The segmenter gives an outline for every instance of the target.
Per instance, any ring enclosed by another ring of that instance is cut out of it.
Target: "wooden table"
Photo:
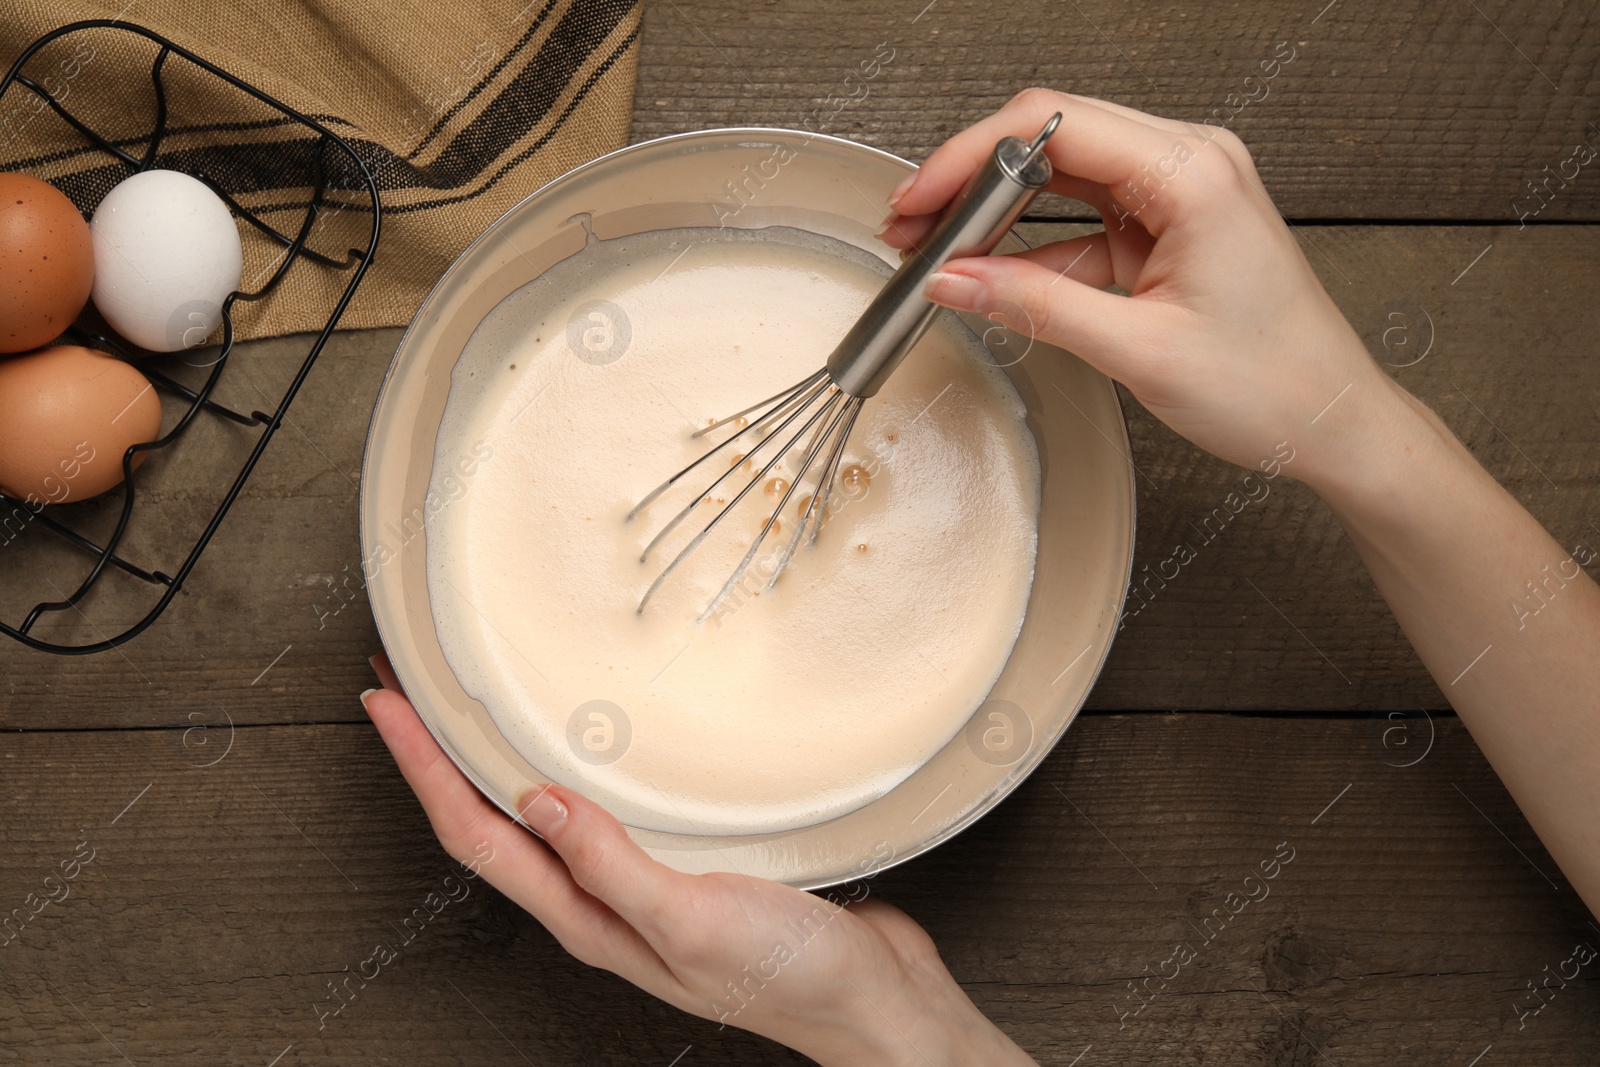
[[[1083,716],[1030,780],[980,824],[928,856],[879,876],[872,889],[923,922],[974,999],[1042,1063],[1578,1065],[1600,1062],[1600,965],[1534,998],[1581,941],[1600,947],[1600,933],[1401,636],[1326,508],[1300,486],[1281,485],[1241,515],[1128,624]],[[0,1062],[779,1064],[801,1059],[760,1039],[687,1017],[568,957],[537,923],[486,887],[442,914],[339,1014],[320,1022],[316,1006],[448,874],[450,865],[357,703],[377,641],[358,577],[356,479],[369,409],[398,330],[339,335],[180,601],[154,629],[119,652],[67,660],[0,646],[5,804],[0,909],[22,908],[64,864],[94,858],[0,949]],[[633,136],[734,124],[807,125],[918,158],[1029,83],[1062,87],[1197,121],[1225,108],[1331,294],[1394,375],[1433,407],[1564,545],[1600,545],[1600,361],[1599,172],[1592,166],[1535,200],[1527,183],[1559,168],[1582,140],[1600,148],[1600,29],[1589,6],[1572,3],[1115,3],[665,0],[646,11]],[[1241,472],[1200,454],[1129,403],[1139,487],[1139,563],[1161,559],[1237,485]],[[241,404],[297,360],[298,338],[250,345],[229,385]],[[1263,859],[1293,852],[1269,895],[1222,924],[1205,920]],[[1081,206],[1045,200],[1024,232],[1038,242],[1081,230]],[[894,55],[864,99],[838,109],[846,75],[884,42]],[[1156,998],[1137,984],[1187,941],[1195,956]],[[1264,83],[1257,67],[1282,41],[1294,56]],[[2,557],[6,584],[27,580]]]

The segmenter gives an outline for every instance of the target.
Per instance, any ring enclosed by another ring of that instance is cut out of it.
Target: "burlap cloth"
[[[634,0],[447,0],[273,0],[251,5],[174,0],[97,4],[80,0],[10,0],[0,8],[0,73],[44,32],[80,19],[113,18],[149,28],[327,127],[347,142],[376,177],[382,200],[382,234],[376,258],[340,325],[341,329],[405,324],[454,257],[496,217],[548,180],[627,141],[636,66],[639,12]],[[172,58],[162,69],[168,115],[154,166],[204,173],[275,228],[293,236],[306,218],[316,155],[316,135],[186,61]],[[26,72],[77,118],[137,156],[144,154],[159,110],[151,73],[158,47],[118,28],[84,30],[53,43],[28,63]],[[97,148],[22,86],[13,86],[0,101],[0,169],[25,171],[55,183],[87,213],[132,168]],[[251,338],[322,328],[351,275],[302,258],[265,300],[234,305],[237,336]],[[370,197],[348,158],[325,150],[326,202],[308,244],[336,261],[367,244],[371,227]],[[284,255],[284,246],[241,224],[245,245],[244,290],[265,284]]]

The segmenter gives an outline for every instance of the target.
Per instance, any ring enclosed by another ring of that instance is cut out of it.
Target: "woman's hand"
[[[1070,349],[1128,387],[1152,413],[1199,446],[1243,466],[1271,463],[1281,442],[1295,461],[1284,469],[1312,486],[1337,515],[1419,655],[1568,878],[1596,914],[1600,914],[1600,590],[1585,572],[1600,556],[1587,542],[1561,546],[1477,463],[1441,420],[1384,374],[1329,299],[1267,195],[1243,146],[1225,130],[1164,120],[1103,102],[1031,89],[941,147],[894,198],[885,240],[900,248],[916,242],[1001,136],[1031,137],[1055,110],[1064,120],[1046,149],[1057,171],[1049,188],[1097,208],[1106,231],[1017,255],[953,260],[929,282],[928,297],[936,302],[997,317],[1007,325]],[[1114,282],[1128,297],[1101,291]]]
[[[1383,432],[1401,399],[1326,293],[1269,198],[1241,141],[1225,129],[1166,120],[1101,101],[1033,88],[941,146],[896,195],[883,240],[905,249],[927,233],[940,211],[1004,135],[1030,139],[1054,111],[1064,119],[1046,149],[1056,173],[1048,189],[1091,205],[1102,216],[1105,231],[1013,255],[952,260],[929,281],[927,297],[943,305],[993,316],[1013,329],[1071,350],[1127,387],[1152,413],[1195,444],[1228,460],[1251,468],[1276,454],[1284,441],[1298,458],[1288,472],[1309,481],[1343,471],[1376,448],[1369,435]],[[1101,291],[1115,282],[1129,297]]]
[[[616,974],[684,1011],[768,1036],[825,1064],[1033,1063],[981,1015],[951,977],[926,934],[904,912],[867,897],[864,884],[832,893],[849,907],[774,882],[731,874],[682,875],[647,856],[608,812],[568,789],[552,785],[522,797],[517,807],[537,838],[487,801],[438,746],[403,694],[386,657],[372,660],[385,688],[363,694],[364,705],[447,850],[539,920],[578,959]]]

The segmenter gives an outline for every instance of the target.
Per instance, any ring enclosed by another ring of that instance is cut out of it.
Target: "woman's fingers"
[[[386,654],[381,652],[369,658],[369,663],[377,675],[383,688],[387,690],[391,690],[404,696],[404,691]]]
[[[1062,112],[1063,121],[1045,149],[1053,165],[1062,172],[1109,188],[1124,209],[1142,211],[1146,228],[1157,234],[1166,226],[1181,198],[1175,190],[1171,196],[1139,196],[1166,182],[1159,174],[1153,179],[1150,170],[1184,165],[1173,157],[1190,158],[1195,152],[1190,145],[1186,154],[1178,147],[1196,139],[1177,123],[1171,129],[1149,123],[1078,97],[1041,89],[1029,89],[1017,95],[1000,110],[947,140],[922,166],[909,187],[899,193],[889,206],[904,217],[926,214],[942,209],[991,153],[997,140],[1008,135],[1031,140],[1054,111]]]
[[[1100,98],[1078,96],[1077,99],[1106,111],[1144,124],[1164,133],[1177,133],[1192,129],[1193,124],[1180,120],[1173,120],[1131,108]]]
[[[1158,321],[1167,310],[1162,306],[1104,292],[1100,288],[1061,277],[1059,271],[1015,255],[954,259],[933,275],[925,291],[928,299],[943,305],[996,318],[1015,331],[1025,333],[1074,352],[1110,376],[1126,382],[1140,354],[1165,327]]]
[[[536,916],[580,959],[616,969],[584,950],[583,938],[603,935],[616,948],[615,931],[607,929],[606,919],[636,929],[623,947],[644,948],[664,935],[666,913],[693,887],[693,880],[651,859],[629,837],[619,821],[588,799],[557,786],[538,788],[519,799],[518,810],[524,821],[542,837],[555,854],[529,837],[480,793],[441,749],[403,696],[387,689],[369,694],[365,704],[407,781],[422,802],[439,840],[456,857],[472,854],[478,840],[489,839],[498,857],[507,849],[511,863],[487,874],[490,881]]]
[[[579,887],[608,906],[655,945],[672,938],[674,920],[681,919],[679,906],[697,889],[696,880],[652,859],[630,838],[621,823],[602,807],[564,787],[552,785],[532,791],[519,800],[519,815],[556,851]]]
[[[1106,232],[1114,282],[1129,293],[1140,292],[1139,282],[1147,262],[1155,247],[1156,240],[1135,220],[1125,220],[1125,225],[1117,228],[1108,217]]]
[[[460,772],[423,725],[408,701],[397,691],[387,689],[368,692],[362,702],[410,787],[422,802],[437,835],[453,857],[461,861],[474,854],[486,831],[494,829],[488,818],[493,807]]]
[[[671,993],[673,978],[645,940],[602,902],[580,888],[560,858],[493,806],[444,754],[410,704],[395,688],[370,692],[363,702],[406,780],[423,805],[437,837],[451,855],[472,865],[483,878],[532,914],[579,960],[620,973],[655,992]],[[386,660],[375,656],[374,667],[386,682],[393,684],[393,673]]]
[[[879,239],[891,247],[905,249],[920,245],[936,226],[943,214],[943,208],[929,213],[918,215],[904,215],[892,211],[885,219],[878,233]],[[1105,187],[1058,173],[1047,188],[1051,191],[1094,207],[1105,217],[1111,209],[1100,206],[1113,203]]]
[[[1027,261],[1051,271],[1057,281],[1072,281],[1098,289],[1104,289],[1115,281],[1112,250],[1106,232],[1096,232],[1009,255],[1005,258]],[[966,262],[958,260],[952,263]]]
[[[936,213],[907,216],[892,212],[885,220],[877,236],[891,247],[903,250],[920,245],[937,224],[940,216]]]

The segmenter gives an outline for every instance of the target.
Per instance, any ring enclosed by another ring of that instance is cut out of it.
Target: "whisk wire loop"
[[[834,479],[843,456],[844,446],[849,437],[865,399],[853,396],[847,403],[848,419],[834,441],[829,458],[826,462],[816,491],[809,502],[801,521],[767,583],[767,589],[771,588],[794,554],[814,513],[816,517],[808,544],[814,544],[830,511]]]
[[[651,585],[641,600],[638,611],[642,611],[661,584],[741,502],[786,455],[788,447],[780,447],[761,469],[673,559]],[[746,462],[755,462],[748,457],[717,478],[708,489],[685,506],[648,544],[641,556],[641,563],[697,507],[711,499],[711,494]],[[801,417],[817,398],[831,387],[825,379],[817,382],[805,395],[804,402],[796,406],[777,426],[769,436],[754,445],[751,456],[780,438],[789,425]],[[819,423],[842,402],[845,396],[835,390],[818,410],[808,418],[790,440],[800,437]],[[668,481],[653,495],[658,495],[674,481],[756,425],[752,424],[722,443]]]
[[[696,621],[702,621],[712,615],[745,575],[785,508],[828,441],[833,438],[833,448],[823,467],[823,475],[789,546],[768,578],[766,587],[770,589],[791,556],[819,500],[828,493],[829,476],[839,457],[862,400],[834,392],[817,415],[832,417],[819,423],[799,468],[732,575]],[[783,456],[781,452],[751,481],[751,487],[761,482],[767,472]],[[845,428],[844,434],[835,433],[842,424]]]
[[[795,385],[788,387],[775,395],[714,422],[690,435],[692,439],[698,439],[755,411],[765,408],[770,404],[776,404],[771,411],[759,417],[757,421],[745,429],[756,429],[765,422],[779,416],[795,403],[799,394],[826,376],[826,372],[824,368]]]
[[[738,470],[740,464],[735,463],[714,480],[703,493],[698,495],[669,521],[647,545],[641,554],[640,561],[644,562],[655,549],[684,519],[702,503],[709,501],[713,493]],[[744,428],[712,449],[704,456],[689,465],[657,489],[629,514],[630,519],[643,507],[702,463],[719,453],[735,440],[756,428],[759,423]],[[818,383],[806,395],[803,403],[779,425],[774,434],[781,431],[827,388],[826,383]],[[773,440],[769,437],[755,444],[751,451],[751,456]]]
[[[624,521],[630,521],[684,477],[747,433],[758,432],[771,417],[769,413],[718,444],[674,474],[641,499],[625,517]],[[806,379],[759,403],[721,420],[691,434],[692,439],[700,437],[768,404],[778,404],[773,410],[780,414],[791,406],[798,395],[819,384],[826,376],[826,371],[819,371]],[[659,535],[641,556],[641,562],[660,539]],[[822,391],[820,387],[814,389],[807,402]],[[661,533],[670,532],[670,526]]]

